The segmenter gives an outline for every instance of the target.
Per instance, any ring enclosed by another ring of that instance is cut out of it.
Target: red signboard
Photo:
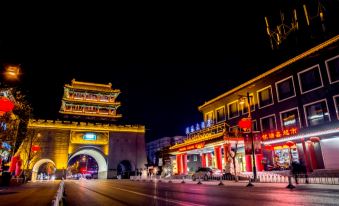
[[[179,150],[177,151],[181,152],[190,150],[199,149],[203,148],[205,143],[203,141],[202,143],[198,143],[191,145],[190,145],[183,147],[179,148]]]
[[[252,144],[251,140],[250,133],[244,133],[244,140],[245,154],[247,155],[251,155],[252,153]]]
[[[288,128],[290,129],[285,129],[281,131],[279,130],[266,133],[262,133],[261,137],[262,141],[274,139],[282,138],[287,136],[294,135],[298,133],[298,129],[296,128]]]

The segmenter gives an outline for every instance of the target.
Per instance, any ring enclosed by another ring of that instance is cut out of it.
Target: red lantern
[[[296,144],[292,141],[287,141],[286,144],[288,147],[291,147],[295,145]]]
[[[252,127],[252,123],[251,118],[243,118],[238,122],[239,128],[246,129],[250,129]]]
[[[7,98],[6,97],[2,97],[1,99],[0,97],[0,113],[5,113],[13,110],[14,106],[14,103]]]
[[[320,138],[318,137],[311,137],[310,140],[315,143],[318,142],[320,142]]]
[[[271,150],[269,151],[274,150],[274,147],[271,145],[265,145],[264,148],[266,150]]]
[[[35,153],[39,151],[40,150],[40,146],[38,145],[33,145],[32,147],[32,151]]]

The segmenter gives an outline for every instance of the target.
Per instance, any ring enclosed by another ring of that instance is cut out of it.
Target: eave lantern
[[[264,148],[265,150],[269,150],[270,151],[274,150],[274,147],[271,145],[265,145]]]
[[[251,118],[242,118],[238,123],[239,128],[244,129],[250,129],[252,127],[252,123]]]
[[[32,151],[35,153],[39,151],[40,150],[40,146],[38,145],[33,145],[32,147]]]
[[[291,147],[295,145],[296,144],[292,141],[287,141],[286,144],[288,147]]]
[[[318,137],[311,137],[310,140],[314,143],[320,142],[320,138]]]
[[[1,97],[0,100],[0,115],[4,113],[12,111],[14,107],[14,103],[7,98],[5,97]]]

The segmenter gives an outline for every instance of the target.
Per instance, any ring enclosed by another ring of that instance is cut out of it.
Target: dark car
[[[206,167],[200,167],[192,176],[192,180],[195,181],[195,180],[201,178],[199,179],[206,180],[211,179],[213,177],[218,177],[218,178],[222,176],[223,174],[221,170],[217,169],[213,169]]]

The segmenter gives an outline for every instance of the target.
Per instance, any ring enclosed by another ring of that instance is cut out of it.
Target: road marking
[[[172,199],[165,198],[154,195],[151,195],[143,193],[137,192],[130,190],[120,188],[112,186],[113,188],[118,190],[127,192],[138,195],[155,199],[172,203],[175,203],[180,205],[189,206],[205,206],[201,204],[199,204],[191,203],[183,201],[176,200]]]

